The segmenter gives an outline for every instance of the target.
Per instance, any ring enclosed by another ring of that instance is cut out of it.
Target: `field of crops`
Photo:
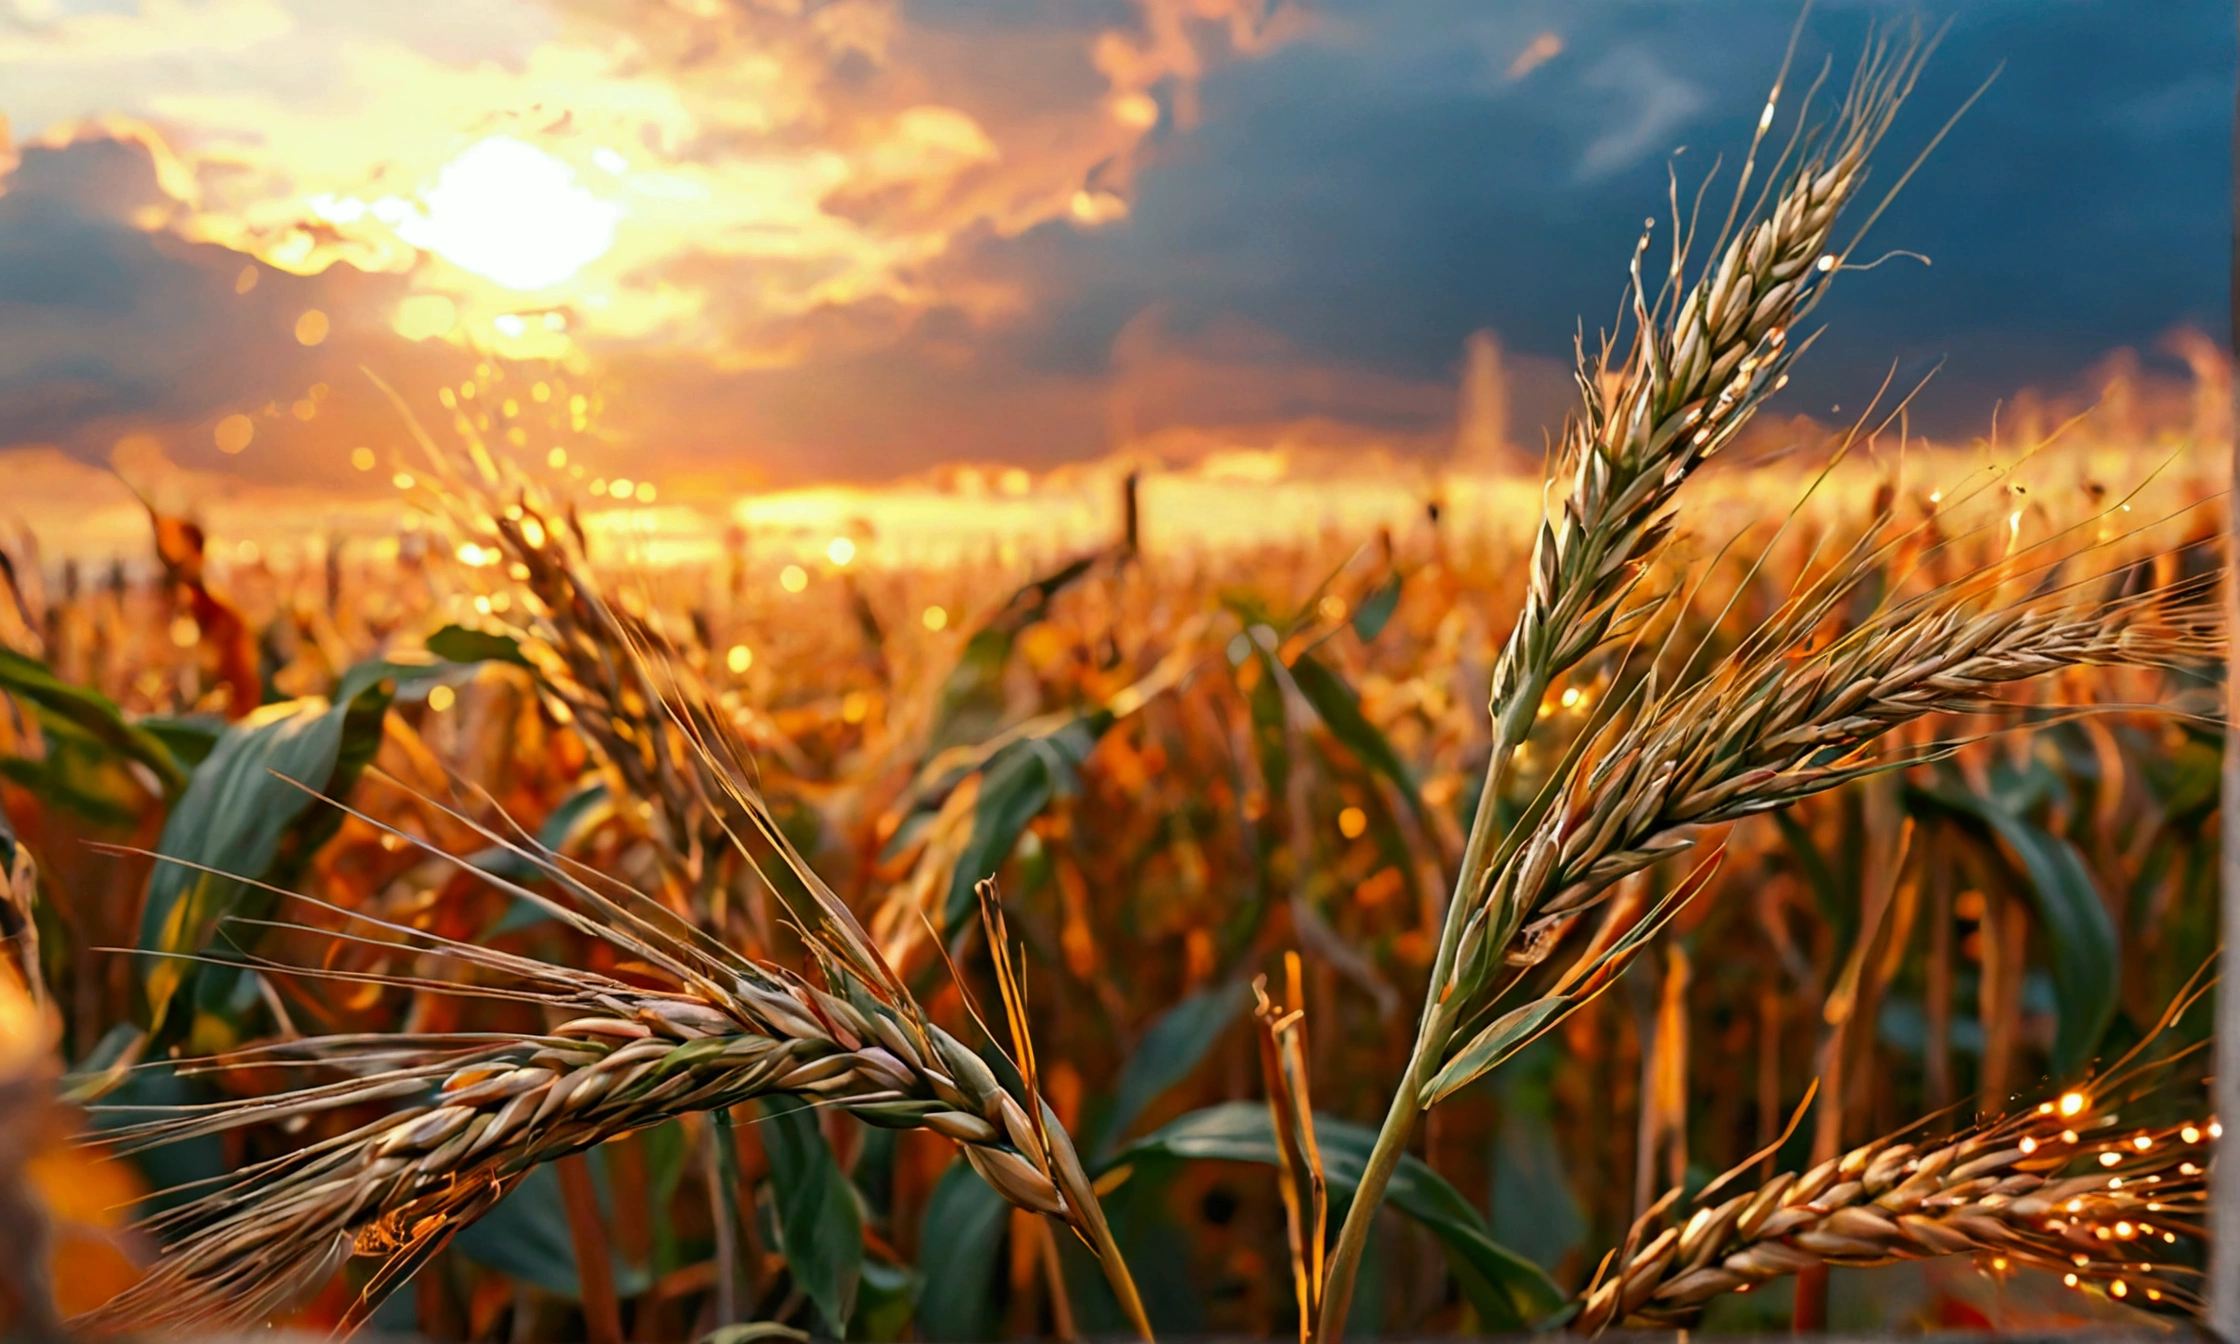
[[[870,525],[806,539],[736,530],[715,555],[658,559],[591,526],[575,482],[486,444],[470,405],[448,397],[395,479],[412,524],[390,544],[309,546],[271,557],[151,509],[147,563],[102,574],[13,556],[0,613],[0,854],[11,882],[0,1245],[15,1322],[124,1328],[363,1324],[440,1339],[1064,1338],[1113,1334],[1455,1334],[1541,1326],[2043,1326],[2194,1310],[2204,1173],[2203,977],[2216,942],[2218,479],[2195,444],[2112,438],[2091,418],[2035,437],[1932,450],[1905,436],[1899,388],[1834,443],[1741,432],[1803,344],[1786,339],[1842,261],[1830,229],[1908,67],[1894,55],[1687,273],[1638,292],[1634,333],[1584,371],[1585,406],[1539,482],[1456,480],[1376,527],[1346,509],[1360,482],[1270,479],[1228,500],[1240,524],[1166,528],[1156,477],[1031,540],[914,557]],[[1278,510],[1325,523],[1265,534]]]

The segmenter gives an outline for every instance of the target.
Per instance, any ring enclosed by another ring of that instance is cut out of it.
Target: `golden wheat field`
[[[1899,380],[1838,421],[1761,411],[1811,357],[1822,293],[1877,281],[1856,230],[1912,170],[1885,142],[1930,53],[1895,29],[1816,82],[1787,70],[1726,177],[1642,237],[1611,333],[1582,341],[1570,411],[1536,464],[1252,447],[1180,462],[1136,452],[1050,470],[953,464],[888,487],[755,492],[711,511],[545,444],[522,426],[594,416],[597,379],[515,331],[432,392],[370,374],[385,446],[351,462],[373,487],[319,516],[142,494],[121,513],[24,517],[0,550],[0,1309],[23,1338],[303,1330],[461,1341],[1393,1337],[1608,1330],[2180,1329],[2205,1311],[2218,871],[2229,367],[2202,336],[2180,343],[2195,385],[2152,401],[2123,379],[2067,412],[2036,402],[1974,440],[1922,438]],[[228,455],[265,432],[239,414],[215,430]],[[1087,223],[1126,209],[1084,192],[1068,208]],[[319,205],[343,244],[361,214]]]

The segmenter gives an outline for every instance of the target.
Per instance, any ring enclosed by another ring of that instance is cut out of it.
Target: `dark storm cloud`
[[[1763,0],[1486,5],[1455,3],[1325,5],[1316,36],[1206,81],[1203,124],[1144,179],[1129,227],[1106,237],[1036,237],[1015,245],[1028,266],[1073,278],[1038,332],[1040,357],[1093,368],[1137,310],[1161,301],[1178,328],[1231,315],[1280,332],[1311,356],[1415,378],[1451,371],[1466,333],[1490,325],[1515,349],[1566,359],[1576,322],[1592,333],[1615,313],[1626,258],[1645,216],[1665,217],[1666,150],[1685,184],[1744,145],[1786,44],[1796,8]],[[1846,278],[1821,313],[1832,329],[1801,370],[1791,407],[1819,413],[1865,399],[1895,359],[1905,381],[1945,361],[1921,406],[1951,432],[1980,429],[1994,399],[2026,383],[2064,382],[2116,345],[2148,346],[2180,322],[2222,330],[2234,50],[2230,6],[2219,0],[1980,0],[1926,8],[1926,25],[1952,24],[1877,174],[1883,184],[2002,61],[2003,72],[1876,227],[1866,253],[1901,247],[1929,255]],[[1830,58],[1840,79],[1876,24],[1903,22],[1915,6],[1821,4],[1807,21],[1798,65],[1808,73]],[[1562,51],[1515,80],[1505,72],[1541,33],[1559,36]]]
[[[372,414],[393,425],[358,366],[369,363],[399,382],[461,362],[456,352],[404,343],[382,324],[401,287],[397,277],[365,275],[343,266],[309,279],[271,270],[221,246],[189,243],[135,223],[174,204],[159,188],[148,150],[132,141],[92,137],[59,147],[27,147],[0,200],[0,445],[49,443],[89,462],[105,462],[115,441],[129,434],[150,435],[171,459],[191,467],[237,466],[271,482],[340,481],[352,476],[344,461]],[[240,458],[227,460],[216,448],[211,429],[219,418],[236,412],[251,415],[257,436]],[[310,348],[294,336],[299,318],[313,308],[329,316],[330,333]],[[293,409],[317,383],[327,386],[308,422]],[[238,287],[245,267],[257,280],[244,294]]]

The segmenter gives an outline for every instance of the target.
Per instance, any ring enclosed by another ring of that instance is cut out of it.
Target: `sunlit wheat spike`
[[[699,976],[699,989],[654,992],[591,973],[556,966],[516,991],[570,1017],[539,1036],[316,1038],[203,1061],[203,1070],[290,1058],[346,1077],[276,1095],[178,1109],[103,1132],[104,1140],[130,1150],[254,1124],[276,1123],[335,1109],[381,1107],[385,1113],[346,1132],[245,1170],[149,1223],[170,1244],[146,1278],[78,1324],[100,1330],[233,1327],[270,1317],[358,1253],[398,1268],[425,1255],[485,1211],[530,1168],[672,1117],[782,1095],[842,1109],[873,1126],[931,1129],[957,1141],[974,1167],[1012,1203],[1063,1219],[1101,1252],[1114,1253],[1085,1173],[1051,1117],[1034,1124],[974,1051],[925,1019],[914,1005],[827,963],[828,990],[752,965],[720,984]],[[488,968],[478,949],[396,927],[417,948]],[[668,946],[673,960],[691,960],[691,949]]]
[[[1764,191],[1752,200],[1754,166],[1788,73],[1786,60],[1736,186],[1730,210],[1693,285],[1683,282],[1693,225],[1678,222],[1667,280],[1653,299],[1640,270],[1646,235],[1631,264],[1630,345],[1622,356],[1609,341],[1592,361],[1581,344],[1578,373],[1583,400],[1549,469],[1551,503],[1537,535],[1520,611],[1490,675],[1491,748],[1483,789],[1441,929],[1417,1039],[1336,1246],[1317,1338],[1331,1344],[1342,1338],[1371,1219],[1410,1132],[1476,994],[1522,922],[1514,901],[1489,908],[1485,895],[1500,869],[1495,820],[1512,751],[1524,742],[1551,681],[1611,637],[1622,604],[1674,529],[1673,501],[1687,477],[1732,440],[1759,405],[1785,382],[1788,364],[1805,342],[1794,334],[1843,262],[1830,245],[1837,219],[1862,189],[1869,155],[1885,136],[1927,57],[1921,42],[1872,45],[1830,122],[1812,131],[1800,113],[1798,134],[1774,159]]]
[[[1886,608],[1822,649],[1810,647],[1815,621],[1797,620],[1671,693],[1606,726],[1590,765],[1560,776],[1527,811],[1495,857],[1490,897],[1470,913],[1437,996],[1467,1014],[1481,1009],[1502,965],[1530,965],[1543,960],[1577,919],[1623,878],[1691,847],[1704,828],[1769,811],[1894,765],[1861,754],[1893,730],[1932,714],[1978,712],[2000,703],[2008,686],[2071,666],[2156,666],[2213,656],[2221,644],[2205,617],[2205,587],[2183,582],[2104,604],[2050,599],[2003,607],[1959,585]],[[1469,1038],[1434,1042],[1436,1066],[1417,1086],[1426,1107],[1480,1077],[1590,998],[1643,947],[1706,873],[1701,868],[1614,946],[1595,945],[1544,995],[1504,1014]],[[1930,758],[1947,748],[1931,747],[1897,759],[1898,765]]]
[[[699,688],[643,633],[616,621],[594,588],[573,589],[587,621],[605,628],[620,675],[586,692],[594,700],[618,685],[643,698],[631,721],[664,737],[669,776],[686,786],[712,840],[730,845],[772,877],[803,933],[823,986],[738,956],[661,902],[431,800],[420,801],[532,865],[557,897],[484,872],[484,879],[638,961],[670,986],[657,992],[574,967],[542,963],[342,912],[411,946],[494,979],[460,984],[351,972],[345,978],[408,984],[429,991],[492,994],[542,1005],[558,1023],[544,1035],[313,1039],[202,1062],[210,1071],[292,1057],[346,1077],[275,1095],[174,1110],[104,1134],[129,1149],[347,1107],[388,1107],[377,1120],[241,1172],[148,1223],[168,1246],[140,1283],[80,1321],[87,1329],[214,1328],[262,1321],[323,1281],[353,1253],[381,1262],[346,1324],[360,1324],[378,1300],[532,1168],[674,1117],[781,1095],[842,1109],[870,1125],[930,1129],[957,1142],[970,1165],[1011,1203],[1065,1221],[1092,1250],[1140,1332],[1150,1334],[1138,1297],[1069,1137],[1040,1103],[1030,1115],[974,1051],[931,1022],[874,948],[853,915],[791,846],[755,787],[745,754]],[[1013,1049],[1030,1058],[1022,1001],[1012,1015]],[[404,841],[412,839],[347,806],[344,810]],[[1002,946],[1000,919],[991,912],[990,945]]]
[[[1655,1211],[1634,1228],[1627,1254],[1605,1269],[1583,1295],[1571,1329],[1592,1333],[1612,1326],[1665,1329],[1692,1325],[1710,1301],[1821,1264],[1862,1265],[1967,1254],[1992,1274],[2028,1266],[2059,1274],[2068,1286],[2149,1310],[2191,1315],[2200,1309],[2185,1256],[2197,1241],[2214,1129],[2208,1122],[2128,1127],[2088,1089],[2079,1089],[1937,1145],[1879,1139],[1801,1174],[1785,1173],[1759,1187],[1701,1207],[1677,1226]]]
[[[1611,739],[1594,769],[1582,774],[1501,873],[1494,900],[1506,912],[1556,914],[1576,909],[1619,879],[1674,851],[1696,829],[1771,810],[1887,765],[1859,760],[1855,753],[1898,727],[1934,713],[1970,713],[1998,704],[2005,687],[2071,666],[2160,666],[2215,655],[2220,642],[2198,627],[2169,624],[2148,599],[2061,610],[2037,604],[2000,608],[1958,597],[1875,620],[1823,651],[1802,655],[1787,646],[1720,668],[1689,691],[1653,708]],[[2149,594],[2150,599],[2199,597],[2190,591]]]
[[[1578,373],[1583,409],[1567,426],[1550,480],[1568,489],[1539,531],[1522,608],[1491,677],[1498,771],[1505,749],[1522,740],[1548,681],[1608,638],[1619,603],[1674,525],[1670,508],[1682,482],[1733,438],[1768,396],[1781,386],[1798,348],[1795,325],[1815,307],[1843,259],[1831,240],[1839,216],[1861,191],[1870,154],[1883,138],[1920,69],[1926,49],[1912,46],[1872,53],[1825,130],[1803,132],[1772,167],[1772,182],[1753,208],[1709,244],[1709,261],[1691,288],[1680,289],[1690,238],[1678,236],[1663,292],[1652,295],[1641,273],[1646,233],[1632,264],[1630,344],[1622,354],[1607,343],[1591,360],[1582,345]],[[1751,186],[1747,168],[1735,191],[1738,207]]]

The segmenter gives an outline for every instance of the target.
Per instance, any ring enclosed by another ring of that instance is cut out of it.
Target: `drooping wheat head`
[[[537,1004],[560,1022],[541,1033],[335,1036],[255,1047],[197,1065],[207,1071],[299,1066],[344,1076],[272,1095],[175,1110],[104,1134],[127,1151],[250,1125],[274,1124],[335,1110],[380,1107],[383,1113],[345,1132],[243,1170],[148,1224],[170,1244],[146,1278],[78,1324],[95,1330],[232,1326],[266,1318],[323,1280],[353,1253],[380,1261],[351,1324],[534,1167],[670,1118],[782,1095],[837,1108],[882,1128],[928,1128],[956,1140],[971,1166],[1016,1205],[1065,1220],[1103,1259],[1124,1305],[1141,1315],[1080,1161],[1053,1116],[1031,1116],[972,1049],[930,1021],[894,983],[860,974],[848,949],[811,931],[817,983],[734,955],[648,899],[618,900],[558,857],[485,831],[539,869],[565,901],[495,878],[497,884],[622,951],[671,986],[658,990],[353,915],[369,932],[334,936],[416,948],[476,973],[464,983],[331,970],[338,977]]]
[[[1095,1253],[1125,1312],[1148,1337],[1142,1306],[1069,1138],[1039,1099],[1028,1062],[1024,1104],[1004,1089],[983,1059],[931,1021],[849,909],[793,847],[762,795],[732,720],[649,626],[618,617],[570,549],[554,559],[545,596],[570,607],[551,622],[578,677],[562,694],[602,719],[622,756],[645,766],[624,781],[653,790],[688,828],[695,848],[671,850],[687,863],[714,863],[717,849],[750,863],[782,901],[810,954],[806,976],[748,959],[701,930],[686,910],[426,798],[422,801],[533,867],[556,897],[484,872],[486,880],[648,969],[659,989],[447,939],[326,906],[398,941],[495,980],[471,985],[381,973],[309,972],[438,992],[466,992],[538,1006],[559,1022],[543,1033],[521,1035],[324,1037],[254,1049],[206,1062],[210,1070],[306,1063],[349,1075],[271,1096],[171,1111],[107,1136],[135,1147],[347,1107],[381,1104],[394,1108],[349,1131],[240,1172],[149,1224],[170,1243],[150,1275],[84,1321],[100,1329],[241,1324],[267,1317],[356,1252],[381,1259],[352,1323],[532,1168],[672,1117],[779,1095],[841,1108],[875,1126],[932,1129],[957,1141],[969,1164],[1011,1202],[1065,1221]],[[505,520],[530,556],[536,518],[524,510]],[[1031,1062],[1022,1009],[1011,1016],[1013,1049]],[[990,949],[1010,953],[991,894]],[[465,508],[477,497],[462,489],[444,497]],[[355,812],[400,841],[422,842]],[[1017,986],[1002,977],[1008,1013]]]
[[[1670,1197],[1636,1223],[1622,1252],[1606,1262],[1581,1298],[1571,1329],[1590,1333],[1614,1326],[1663,1329],[1691,1326],[1714,1297],[1749,1290],[1816,1265],[1866,1265],[1967,1254],[1994,1275],[2027,1266],[2058,1274],[2067,1286],[2150,1311],[2189,1315],[2200,1309],[2190,1255],[2198,1245],[2207,1169],[2222,1126],[2210,1121],[2126,1125],[2119,1114],[2126,1090],[2120,1077],[2085,1086],[1936,1143],[1878,1139],[1802,1173],[1788,1172],[1714,1204],[1702,1199],[1683,1223],[1667,1220]]]

